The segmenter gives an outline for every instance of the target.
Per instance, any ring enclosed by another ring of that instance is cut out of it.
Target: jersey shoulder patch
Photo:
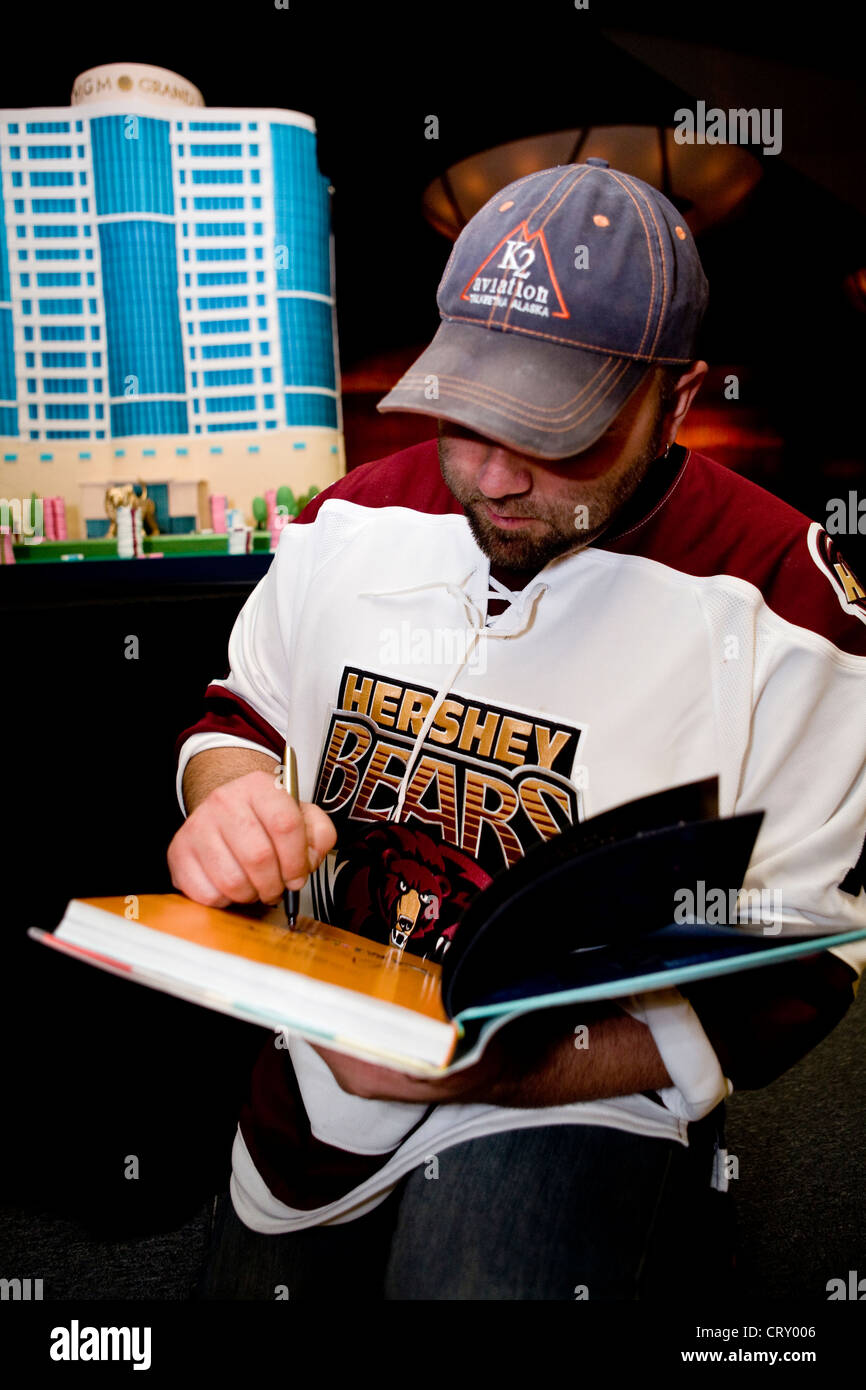
[[[841,554],[837,541],[816,521],[809,528],[807,540],[809,553],[818,569],[830,581],[842,610],[866,624],[866,589],[853,572]]]

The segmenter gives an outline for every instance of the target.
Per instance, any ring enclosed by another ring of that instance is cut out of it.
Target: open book
[[[762,819],[761,812],[718,819],[716,778],[638,799],[568,828],[498,875],[470,902],[440,963],[303,916],[289,931],[282,907],[207,908],[177,893],[72,900],[53,934],[31,926],[29,936],[89,964],[210,1008],[409,1073],[440,1076],[476,1062],[493,1033],[520,1012],[615,998],[759,966],[866,937],[866,929],[830,934],[777,920],[768,902],[753,906],[750,921],[706,911],[706,903],[735,905]]]

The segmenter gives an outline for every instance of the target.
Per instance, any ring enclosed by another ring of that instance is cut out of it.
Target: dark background
[[[27,925],[55,926],[70,897],[168,890],[165,849],[180,820],[174,789],[174,739],[197,716],[207,680],[226,674],[226,642],[235,614],[260,573],[257,560],[193,579],[188,578],[175,583],[166,566],[143,587],[122,565],[45,567],[3,578],[6,712],[4,718],[6,978],[4,1111],[16,1138],[3,1149],[8,1191],[21,1203],[77,1215],[113,1235],[172,1228],[228,1179],[230,1144],[250,1063],[266,1034],[52,956],[24,936]],[[66,104],[76,74],[101,62],[140,61],[171,68],[200,86],[207,104],[291,108],[311,113],[318,125],[320,166],[332,181],[339,329],[351,467],[374,455],[376,393],[363,384],[426,343],[438,324],[434,293],[451,245],[420,214],[421,191],[448,163],[523,135],[587,123],[662,122],[693,99],[630,57],[601,33],[613,28],[708,44],[838,79],[859,80],[863,60],[844,6],[826,2],[795,15],[790,5],[756,0],[711,6],[591,2],[585,13],[569,3],[348,5],[292,0],[286,12],[267,2],[140,5],[15,7],[16,39],[4,69],[3,106]],[[823,520],[827,498],[865,487],[863,439],[863,317],[842,292],[843,277],[866,262],[858,199],[805,176],[782,149],[739,216],[698,243],[712,289],[701,353],[719,373],[732,365],[744,378],[743,408],[779,441],[769,473],[774,491]],[[830,102],[809,112],[815,150],[829,161],[861,140]],[[140,1156],[144,1180],[124,1182],[123,1159]],[[842,546],[861,571],[864,538],[855,536]],[[140,637],[139,661],[122,657],[127,634]],[[424,139],[425,117],[439,116],[440,140]]]

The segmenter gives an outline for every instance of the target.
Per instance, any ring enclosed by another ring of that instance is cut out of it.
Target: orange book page
[[[177,893],[138,895],[138,924],[201,946],[281,968],[379,1000],[390,1002],[443,1022],[450,1022],[441,1002],[441,965],[301,915],[294,931],[287,929],[283,905],[262,911],[261,916],[246,916],[241,912],[205,907]],[[125,919],[128,899],[124,897],[93,897],[78,900]]]

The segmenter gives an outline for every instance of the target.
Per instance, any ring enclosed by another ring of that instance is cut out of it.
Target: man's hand
[[[296,802],[276,780],[277,763],[273,763],[271,771],[257,770],[230,779],[215,787],[197,804],[168,847],[167,857],[173,885],[188,897],[210,907],[224,907],[232,903],[250,903],[258,900],[271,905],[278,903],[286,887],[298,891],[336,842],[336,830],[328,815],[313,803]]]

